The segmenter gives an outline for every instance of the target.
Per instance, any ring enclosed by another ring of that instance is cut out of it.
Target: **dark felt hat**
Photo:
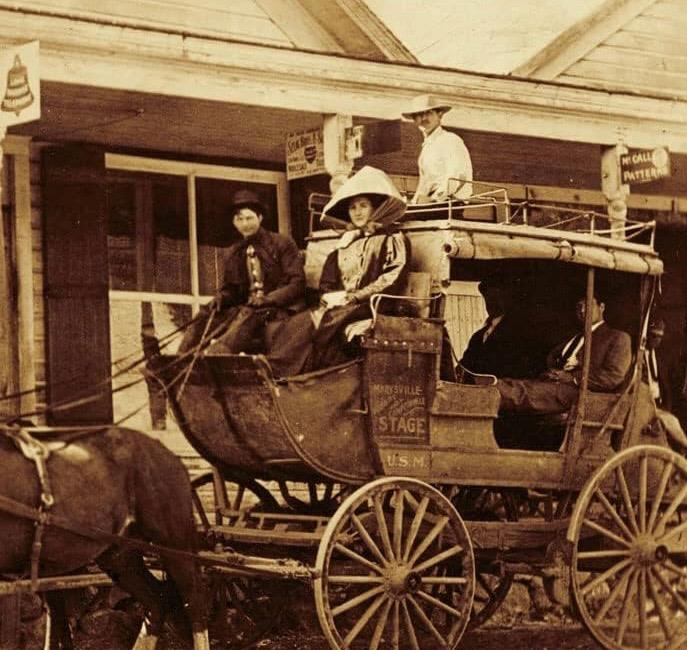
[[[230,207],[232,215],[242,208],[247,207],[263,215],[267,212],[264,204],[260,198],[254,191],[243,189],[234,193],[231,200]]]

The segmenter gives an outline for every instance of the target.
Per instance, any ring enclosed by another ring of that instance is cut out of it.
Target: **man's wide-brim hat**
[[[388,225],[400,219],[404,214],[406,207],[405,201],[389,176],[381,170],[371,166],[365,166],[343,183],[324,207],[321,218],[321,222],[329,225],[350,226],[350,218],[348,209],[350,201],[353,197],[365,195],[371,198],[375,207],[371,220],[382,226]]]
[[[231,212],[234,214],[243,207],[249,208],[263,215],[265,214],[266,210],[265,206],[258,194],[250,190],[242,189],[244,190],[239,190],[233,194],[230,205]]]
[[[446,103],[441,101],[429,94],[425,94],[414,97],[403,113],[402,111],[402,117],[408,120],[412,120],[416,114],[425,112],[430,110],[434,110],[438,112],[442,115],[452,109],[452,106]]]

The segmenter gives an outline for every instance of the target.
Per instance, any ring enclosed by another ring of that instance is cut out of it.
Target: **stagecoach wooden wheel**
[[[584,623],[602,646],[615,650],[676,650],[687,646],[687,460],[668,449],[646,445],[627,449],[611,459],[598,470],[581,493],[574,510],[569,537],[573,543],[571,576],[574,598]]]
[[[468,622],[475,588],[474,556],[467,530],[455,508],[439,491],[418,480],[386,477],[363,486],[347,498],[329,522],[319,546],[316,565],[319,574],[314,583],[317,614],[326,637],[333,648],[368,648],[419,649],[456,648]]]

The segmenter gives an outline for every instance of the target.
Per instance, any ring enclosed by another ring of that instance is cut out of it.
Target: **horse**
[[[116,426],[70,432],[43,444],[50,451],[45,464],[54,502],[48,511],[55,523],[44,528],[38,566],[40,577],[68,574],[95,563],[118,585],[146,608],[148,616],[133,650],[154,649],[166,620],[183,628],[187,638],[192,637],[194,650],[209,650],[206,621],[204,584],[194,554],[198,538],[193,512],[191,488],[187,472],[179,459],[159,442],[141,432]],[[33,509],[37,508],[44,493],[36,464],[20,452],[11,435],[12,428],[0,429],[0,496]],[[3,543],[0,547],[0,575],[19,575],[27,573],[35,540],[36,522],[6,507],[0,509],[0,527]],[[150,573],[144,564],[141,541],[165,547],[169,552],[160,551],[160,559],[173,587],[173,593]]]

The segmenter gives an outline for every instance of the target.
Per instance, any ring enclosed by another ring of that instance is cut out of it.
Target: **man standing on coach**
[[[470,155],[462,139],[456,134],[446,130],[441,125],[442,116],[451,109],[450,105],[443,103],[428,95],[421,95],[414,98],[407,111],[402,114],[403,118],[413,121],[423,134],[424,139],[418,160],[419,178],[417,189],[410,203],[442,202],[451,199],[465,199],[473,195],[472,184],[473,171]]]
[[[248,190],[240,190],[234,194],[231,205],[232,223],[243,238],[228,249],[224,262],[224,279],[218,294],[201,312],[200,316],[187,331],[179,347],[179,352],[183,353],[202,343],[209,343],[211,338],[217,340],[218,351],[234,353],[264,351],[266,331],[271,322],[282,319],[304,308],[305,278],[302,259],[296,244],[291,237],[266,230],[261,225],[266,209],[256,194]]]

